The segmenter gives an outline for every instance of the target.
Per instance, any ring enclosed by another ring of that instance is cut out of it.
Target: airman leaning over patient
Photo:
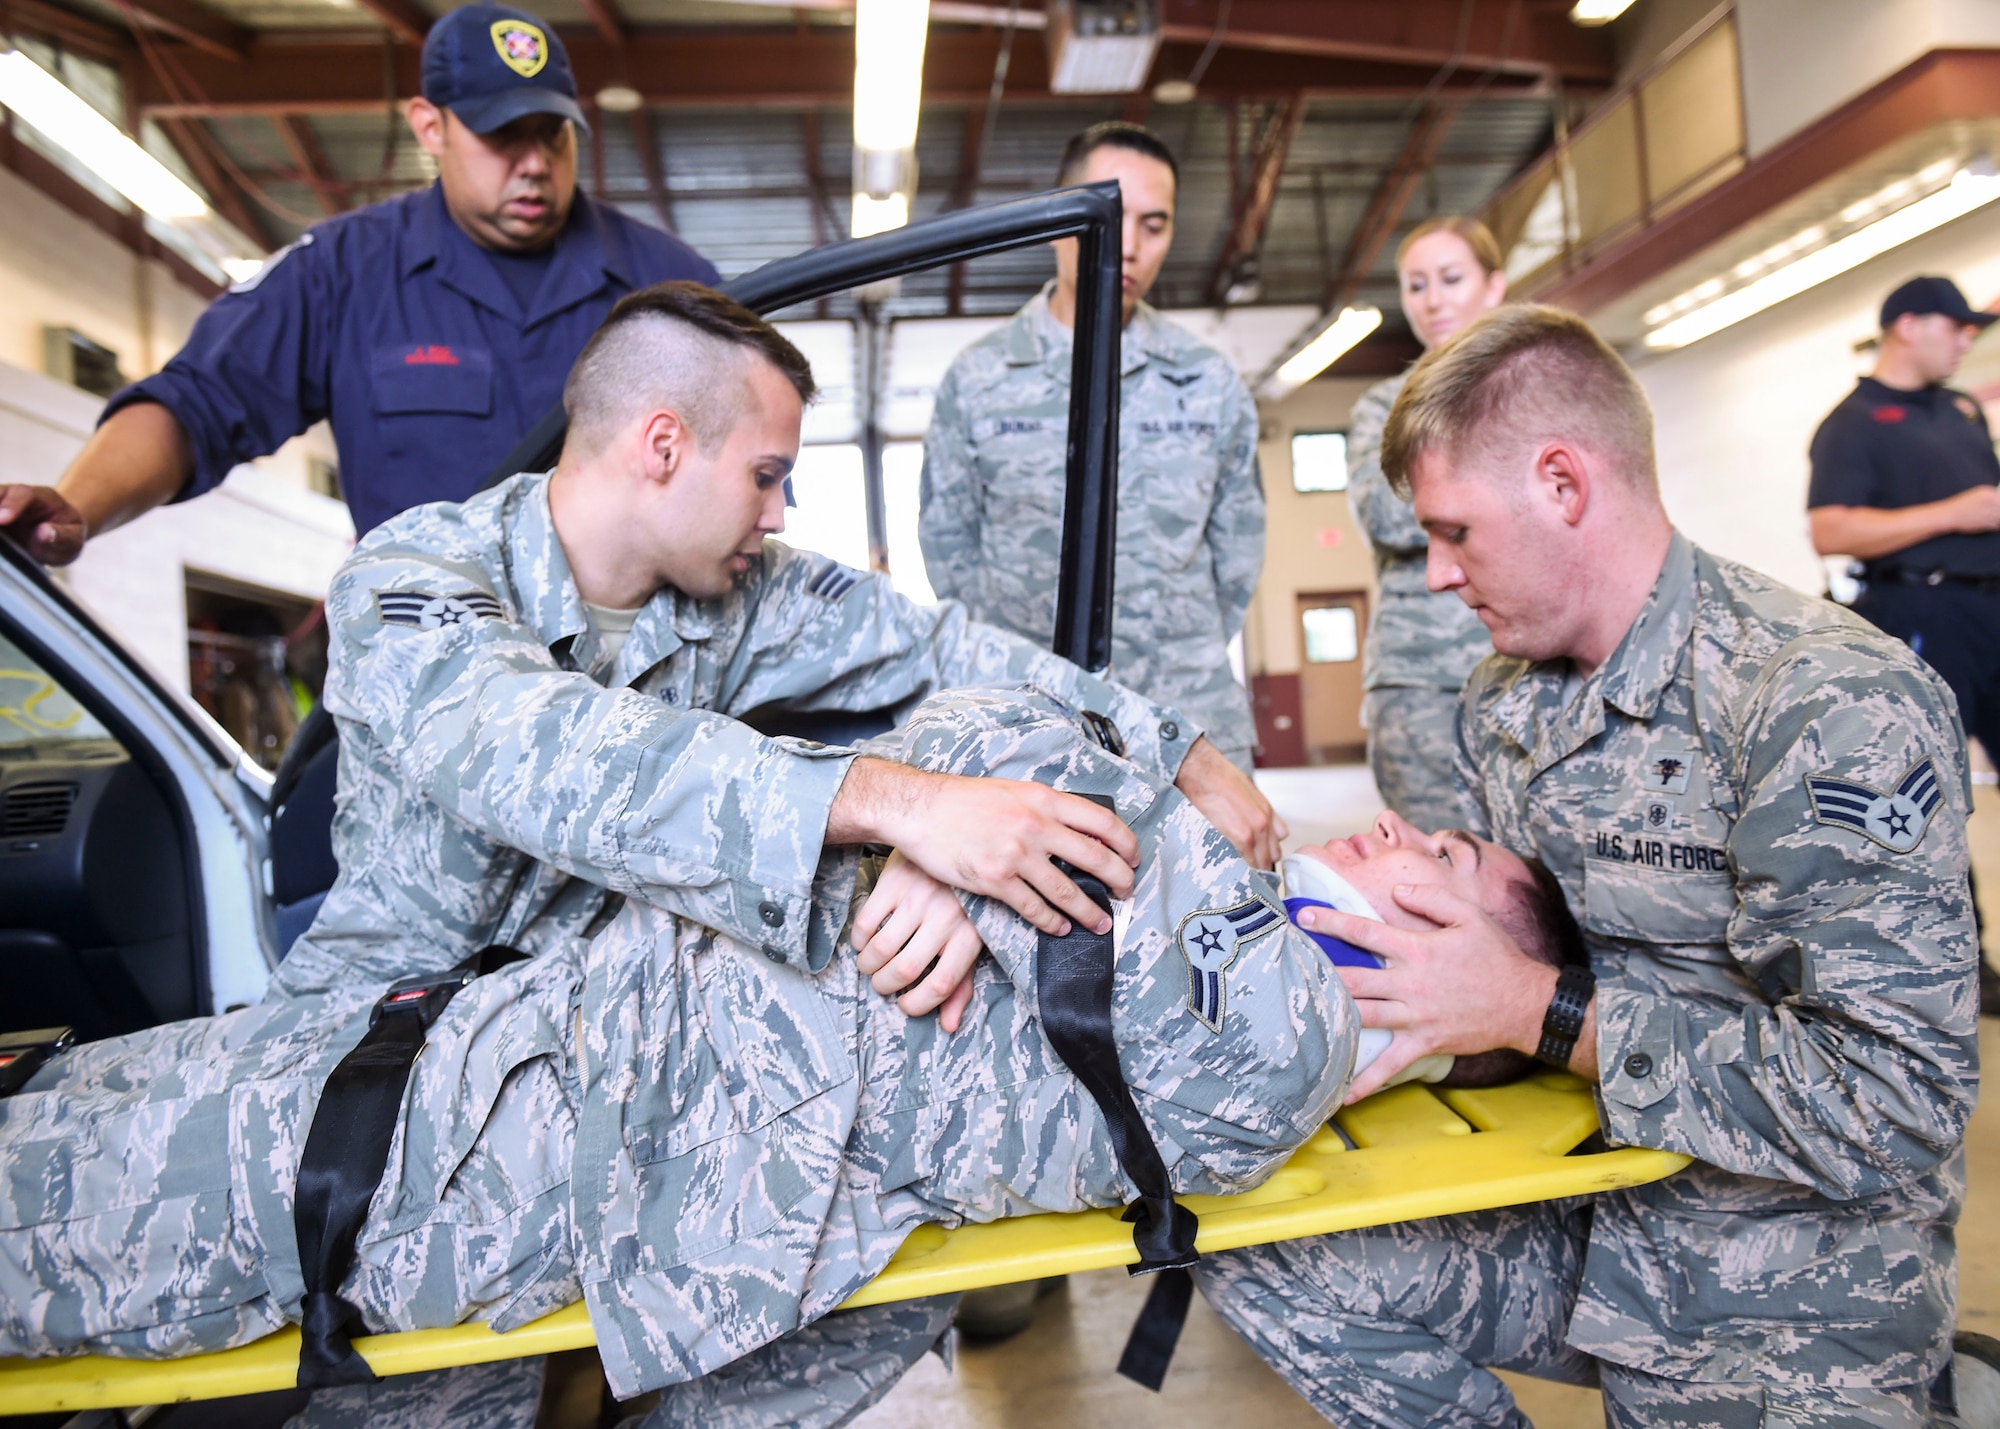
[[[1323,1414],[1345,1423],[1526,1425],[1491,1366],[1601,1387],[1612,1424],[1921,1425],[1950,1353],[1957,1287],[1953,1230],[1965,1193],[1962,1140],[1977,1090],[1975,946],[1966,882],[1969,787],[1950,692],[1905,646],[1849,613],[1700,550],[1672,528],[1659,501],[1648,404],[1628,369],[1580,320],[1547,308],[1495,312],[1417,364],[1387,423],[1382,462],[1429,536],[1429,582],[1477,610],[1497,649],[1467,685],[1459,761],[1478,830],[1549,865],[1581,920],[1595,973],[1534,965],[1495,921],[1452,895],[1416,888],[1399,899],[1443,926],[1432,933],[1321,913],[1313,924],[1385,957],[1385,969],[1343,971],[1368,1024],[1395,1028],[1396,1042],[1350,1089],[1362,1097],[1416,1056],[1514,1047],[1596,1082],[1606,1142],[1681,1152],[1694,1162],[1666,1180],[1594,1198],[1426,1221],[1229,1253],[1204,1262],[1208,1298]]]

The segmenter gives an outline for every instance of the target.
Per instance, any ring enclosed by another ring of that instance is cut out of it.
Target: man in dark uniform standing
[[[1997,316],[1974,310],[1951,279],[1929,276],[1911,279],[1889,295],[1881,311],[1882,338],[1874,371],[1823,421],[1812,442],[1809,510],[1813,543],[1821,555],[1850,555],[1862,561],[1863,592],[1852,608],[1886,632],[1904,640],[1938,672],[1956,696],[1965,733],[1979,739],[1989,758],[2000,763],[2000,464],[1984,414],[1974,398],[1942,385],[1954,374],[1973,341]],[[1986,1015],[2000,1015],[2000,978],[1982,949],[1981,1006]]]
[[[51,565],[73,561],[85,540],[162,504],[212,490],[236,464],[270,452],[323,417],[332,423],[343,488],[359,534],[412,505],[466,498],[559,396],[574,358],[623,294],[668,278],[716,283],[716,269],[678,239],[577,192],[577,132],[585,123],[566,51],[551,27],[524,10],[476,2],[437,20],[423,46],[422,95],[408,104],[409,126],[438,167],[437,184],[320,223],[209,307],[183,349],[161,371],[118,392],[106,406],[99,429],[55,487],[0,486],[0,525]]]

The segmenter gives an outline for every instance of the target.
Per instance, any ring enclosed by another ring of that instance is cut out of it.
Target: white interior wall
[[[2000,4],[1993,0],[1735,0],[1743,79],[1747,149],[1753,158],[1932,49],[1963,46],[2000,46]]]
[[[117,353],[123,373],[133,378],[153,372],[181,345],[207,300],[181,285],[163,264],[139,258],[130,249],[12,173],[0,169],[0,280],[7,297],[0,309],[0,360],[31,371],[41,371],[43,325],[72,326]]]
[[[238,467],[218,490],[189,502],[162,508],[92,540],[79,561],[57,573],[63,584],[165,680],[184,691],[189,684],[185,590],[188,569],[308,600],[319,599],[353,543],[353,527],[342,504],[307,489],[288,472]],[[8,363],[0,363],[0,481],[44,481],[62,470],[94,429],[101,401],[87,393]]]
[[[116,352],[128,378],[154,372],[181,346],[207,302],[202,295],[181,285],[162,263],[146,260],[10,172],[0,171],[0,395],[0,482],[55,483],[95,426],[101,400],[41,374],[43,325],[70,325]],[[353,542],[352,526],[342,505],[307,489],[308,459],[333,460],[331,437],[322,424],[269,457],[235,471],[216,493],[158,511],[91,541],[84,556],[62,575],[71,590],[166,679],[184,690],[187,685],[185,571],[195,569],[288,595],[317,600]]]
[[[1655,407],[1662,487],[1669,511],[1678,525],[1700,544],[1813,593],[1822,589],[1823,567],[1810,546],[1805,517],[1809,442],[1820,421],[1871,364],[1853,348],[1876,333],[1880,300],[1911,275],[1941,273],[1955,278],[1976,307],[2000,297],[2000,205],[1975,213],[1694,345],[1641,362],[1635,368]],[[1974,352],[1982,361],[2000,338],[1989,335]]]

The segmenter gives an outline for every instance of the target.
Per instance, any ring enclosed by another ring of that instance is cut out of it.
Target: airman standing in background
[[[1465,821],[1452,769],[1460,690],[1472,669],[1493,650],[1490,638],[1474,613],[1449,593],[1432,594],[1426,587],[1427,536],[1414,518],[1410,503],[1393,493],[1379,463],[1383,426],[1408,374],[1400,374],[1370,387],[1353,407],[1348,441],[1349,497],[1356,520],[1370,541],[1379,578],[1364,655],[1365,713],[1370,768],[1386,806],[1422,829],[1456,827]],[[1424,348],[1433,348],[1503,301],[1507,285],[1497,244],[1483,224],[1467,217],[1429,219],[1411,232],[1398,249],[1397,266],[1404,313]]]

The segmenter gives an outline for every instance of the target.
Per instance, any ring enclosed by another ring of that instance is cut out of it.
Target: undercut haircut
[[[1652,411],[1644,393],[1627,365],[1581,318],[1550,306],[1525,305],[1498,307],[1415,363],[1388,417],[1382,439],[1380,463],[1393,491],[1404,500],[1411,499],[1410,472],[1419,455],[1432,450],[1458,461],[1506,456],[1556,440],[1568,441],[1608,462],[1613,472],[1633,484],[1657,490]]]
[[[1589,963],[1588,953],[1580,928],[1552,871],[1538,859],[1525,859],[1530,878],[1514,883],[1511,901],[1494,912],[1494,918],[1532,960],[1556,969]],[[1486,1087],[1517,1080],[1536,1068],[1535,1059],[1514,1049],[1505,1048],[1457,1058],[1443,1085],[1457,1087]]]
[[[1504,261],[1497,240],[1485,224],[1476,218],[1464,215],[1431,217],[1415,226],[1398,246],[1396,253],[1396,269],[1400,272],[1413,246],[1423,239],[1437,233],[1449,233],[1461,239],[1467,245],[1486,277],[1500,270]]]
[[[586,456],[602,449],[611,436],[639,417],[661,410],[674,411],[704,452],[731,433],[749,407],[749,362],[761,358],[779,371],[807,405],[819,394],[807,359],[775,327],[738,302],[698,282],[676,281],[656,284],[626,295],[614,307],[573,365],[564,387],[563,402],[569,422],[568,442]]]
[[[1177,195],[1180,183],[1180,173],[1177,161],[1172,151],[1158,134],[1144,126],[1127,121],[1105,121],[1092,126],[1072,137],[1063,150],[1057,174],[1058,186],[1071,183],[1090,155],[1101,148],[1120,148],[1151,158],[1165,165],[1173,175]]]

